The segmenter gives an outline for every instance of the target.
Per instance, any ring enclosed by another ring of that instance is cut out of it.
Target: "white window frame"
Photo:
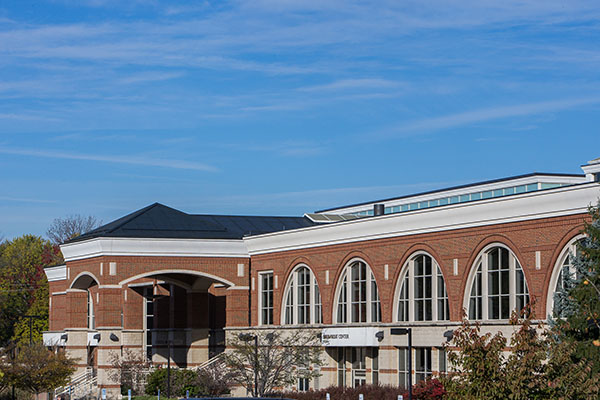
[[[320,293],[319,286],[314,273],[308,265],[302,263],[295,266],[289,275],[288,279],[282,300],[283,305],[281,308],[281,325],[297,325],[322,324],[322,301]],[[298,322],[299,318],[298,279],[299,271],[305,268],[309,271],[309,286],[310,290],[309,303],[309,320],[301,324]],[[286,319],[288,308],[291,308],[292,316],[292,322],[288,323]],[[291,293],[292,305],[287,303]],[[319,297],[319,302],[316,301],[317,293]]]
[[[96,330],[95,311],[94,297],[92,293],[88,287],[87,292],[87,326],[89,330]]]
[[[274,291],[275,291],[273,270],[268,270],[266,271],[260,271],[258,274],[258,295],[259,325],[274,325]],[[273,303],[270,308],[272,313],[272,320],[270,323],[266,323],[263,319],[263,310],[264,306],[263,301],[263,277],[266,275],[271,275],[272,287],[271,291],[273,299],[272,298]]]
[[[511,312],[515,311],[517,294],[516,291],[516,265],[518,264],[523,272],[524,279],[527,290],[527,294],[529,297],[529,302],[531,302],[531,294],[523,266],[511,249],[503,243],[495,242],[484,247],[477,256],[471,268],[465,289],[463,300],[463,306],[467,312],[467,318],[469,315],[469,304],[471,291],[478,268],[481,264],[482,290],[481,296],[482,298],[482,319],[475,318],[474,320],[485,321],[496,321],[505,322],[509,320]],[[495,248],[502,248],[507,250],[509,255],[509,318],[489,319],[489,312],[488,281],[488,253]]]
[[[554,296],[556,292],[556,286],[558,282],[558,279],[562,270],[563,266],[571,254],[576,255],[576,244],[581,240],[587,236],[583,234],[579,234],[571,239],[563,248],[554,266],[552,274],[549,283],[546,305],[546,313],[549,317],[553,314],[554,304]],[[575,267],[569,262],[569,270],[574,276],[575,272]]]
[[[444,274],[437,261],[431,254],[425,251],[417,251],[411,255],[405,263],[397,281],[394,298],[393,310],[395,322],[420,322],[449,321],[450,317],[442,320],[438,319],[438,300],[445,299],[448,303],[448,293]],[[432,320],[415,320],[415,260],[420,256],[428,256],[432,261],[432,295],[431,299],[432,303]],[[406,278],[408,278],[408,320],[399,320],[400,299],[400,295]],[[438,270],[443,280],[446,296],[444,297],[438,297]]]
[[[378,320],[373,320],[372,309],[374,304],[378,304],[378,310],[381,310],[381,300],[379,296],[379,291],[377,281],[369,264],[361,258],[354,258],[346,263],[338,280],[335,293],[335,300],[333,310],[333,324],[369,323],[381,322],[381,313],[379,312]],[[366,267],[366,315],[365,322],[352,322],[352,280],[350,270],[357,263],[363,263]],[[338,311],[339,299],[345,277],[347,278],[346,285],[346,321],[338,322]],[[377,292],[375,300],[372,292],[372,283],[374,283]]]

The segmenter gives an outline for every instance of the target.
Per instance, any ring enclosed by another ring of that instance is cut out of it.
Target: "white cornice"
[[[391,207],[406,204],[431,200],[479,192],[489,191],[503,188],[544,182],[549,183],[555,183],[571,185],[586,183],[586,178],[583,176],[570,176],[536,174],[497,182],[485,183],[452,189],[441,190],[430,193],[420,194],[382,201],[378,201],[369,202],[353,206],[342,207],[325,211],[324,213],[342,214],[353,213],[368,210],[372,210],[375,203],[379,203],[383,204],[387,207]]]
[[[60,266],[49,267],[45,268],[44,271],[47,277],[48,282],[66,280],[66,265],[58,265]]]
[[[235,257],[248,258],[249,256],[243,240],[184,239],[128,238],[96,238],[88,240],[61,245],[61,250],[66,261],[71,261],[100,256],[147,256],[214,257]]]
[[[359,219],[331,224],[248,237],[244,239],[250,255],[262,254],[377,239],[403,236],[465,228],[585,213],[589,205],[595,205],[600,197],[600,184],[589,183],[478,201],[440,207]]]

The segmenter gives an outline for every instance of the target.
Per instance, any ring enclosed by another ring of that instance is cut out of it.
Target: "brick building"
[[[101,227],[61,246],[67,265],[45,269],[50,285],[50,331],[44,334],[45,342],[62,346],[79,361],[79,368],[94,367],[98,372],[99,387],[117,394],[119,385],[108,378],[110,352],[142,348],[154,363],[171,362],[180,367],[196,367],[225,350],[228,336],[264,329],[293,330],[311,328],[322,335],[326,359],[319,380],[298,382],[298,388],[375,383],[405,385],[411,373],[414,382],[446,369],[445,334],[459,325],[464,311],[470,319],[481,321],[485,330],[510,332],[509,314],[535,299],[535,317],[544,320],[552,312],[554,292],[561,290],[562,274],[569,270],[569,256],[578,240],[590,205],[596,204],[600,195],[600,158],[583,165],[584,175],[536,173],[316,212],[299,217],[254,217],[187,214],[156,203]],[[392,327],[412,327],[414,351],[409,355],[406,337],[390,335]],[[413,370],[408,372],[408,356],[412,359]]]

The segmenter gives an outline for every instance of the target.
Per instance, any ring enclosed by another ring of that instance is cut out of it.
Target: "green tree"
[[[519,314],[513,313],[511,323],[515,328],[509,343],[501,333],[481,335],[479,324],[471,325],[465,318],[461,327],[455,331],[449,350],[448,357],[453,371],[441,378],[447,391],[447,399],[511,399],[515,400],[570,399],[587,399],[597,397],[600,390],[598,374],[591,374],[591,369],[584,360],[575,362],[572,358],[574,348],[572,344],[562,340],[558,331],[545,329],[542,325],[533,326],[529,316],[533,314],[529,307]]]
[[[573,350],[573,359],[578,362],[585,360],[591,368],[591,373],[596,374],[600,372],[600,244],[600,203],[595,207],[590,207],[591,222],[585,224],[584,232],[587,236],[578,243],[578,253],[570,257],[575,271],[574,275],[563,271],[564,285],[565,289],[555,295],[555,313],[553,323],[562,336],[562,340],[571,343]]]
[[[4,375],[5,382],[27,392],[34,393],[48,392],[53,390],[68,383],[70,377],[75,370],[74,365],[75,361],[67,357],[64,352],[51,351],[42,344],[38,343],[30,346],[19,346],[15,348],[16,354],[16,358],[8,357],[4,357],[0,369]]]
[[[38,236],[25,235],[4,243],[0,249],[0,345],[4,345],[13,337],[15,324],[22,316],[27,314],[37,298],[40,300],[35,309],[43,308],[44,289],[47,302],[47,283],[43,269],[43,255],[50,243]],[[44,287],[41,292],[36,295],[37,290]]]
[[[506,398],[507,393],[503,351],[507,343],[506,338],[500,333],[493,335],[491,333],[481,334],[481,326],[477,323],[472,325],[465,317],[461,327],[454,331],[451,344],[448,348],[448,359],[453,371],[442,378],[442,382],[447,391],[448,399],[462,399],[466,400],[487,399],[497,399]],[[458,351],[452,351],[455,347]]]

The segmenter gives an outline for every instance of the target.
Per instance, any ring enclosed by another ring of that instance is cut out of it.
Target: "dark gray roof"
[[[226,239],[240,239],[247,236],[300,228],[316,225],[310,219],[302,217],[244,216],[210,215],[197,215],[185,213],[158,203],[146,207],[86,233],[70,241],[74,242],[99,237],[155,238]]]

